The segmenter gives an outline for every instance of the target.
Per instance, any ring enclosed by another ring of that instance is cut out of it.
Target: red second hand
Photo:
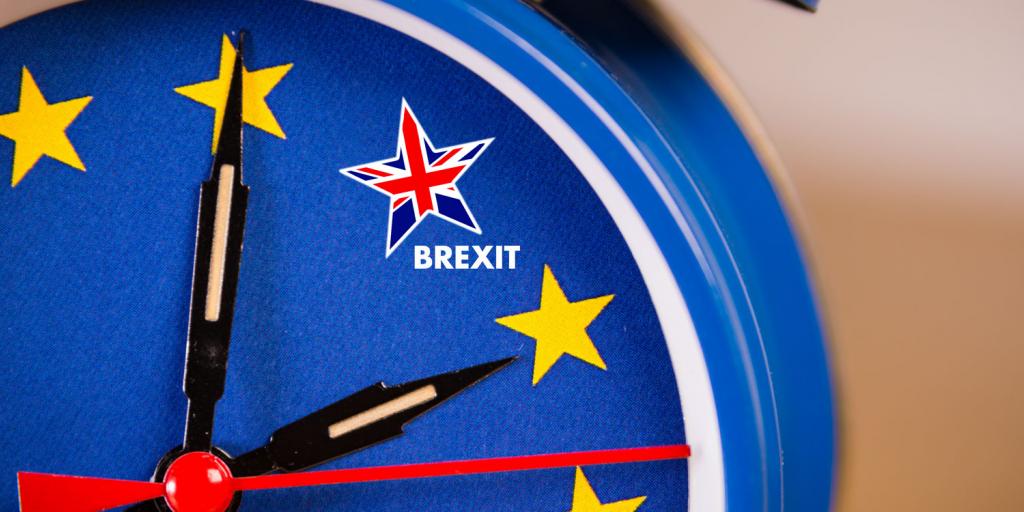
[[[348,469],[344,469],[235,478],[233,487],[239,491],[273,489],[349,483],[381,481],[530,470],[621,463],[654,461],[686,458],[690,456],[689,445],[668,445],[662,446],[506,457]]]
[[[662,446],[520,456],[322,471],[235,478],[230,478],[234,491],[245,491],[366,482],[546,469],[567,467],[680,459],[689,458],[691,451],[689,445],[668,445]],[[18,477],[21,512],[49,512],[53,510],[68,512],[94,512],[165,496],[166,485],[159,483],[21,472]]]
[[[57,510],[64,512],[96,512],[164,496],[164,483],[159,483],[24,472],[18,472],[18,480],[20,511],[25,512],[49,512]]]

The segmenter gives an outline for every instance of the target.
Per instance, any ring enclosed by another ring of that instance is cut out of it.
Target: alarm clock
[[[811,277],[779,171],[748,137],[700,45],[669,39],[637,5],[615,1],[403,0],[286,0],[148,1],[99,0],[66,5],[8,23],[0,32],[0,197],[0,322],[4,413],[0,419],[0,508],[27,512],[108,510],[199,512],[282,510],[818,511],[830,507],[835,456],[835,417],[824,336]]]

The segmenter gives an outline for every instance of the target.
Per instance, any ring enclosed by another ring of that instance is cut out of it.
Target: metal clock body
[[[4,374],[0,470],[10,477],[0,491],[0,510],[29,509],[13,476],[21,471],[162,482],[168,467],[153,472],[164,454],[214,451],[235,477],[453,461],[575,454],[560,461],[582,461],[619,449],[622,463],[564,463],[541,469],[266,490],[249,487],[229,505],[242,510],[700,510],[822,510],[830,501],[834,428],[828,368],[808,271],[778,189],[729,110],[696,66],[700,56],[681,52],[618,2],[528,4],[498,1],[262,1],[73,3],[0,29],[0,171],[10,172],[12,186],[0,192],[0,326]],[[210,371],[227,379],[222,390],[192,379],[198,393],[181,394],[211,344],[195,340],[196,326],[234,313]],[[685,445],[687,454],[629,461],[630,450]],[[159,496],[136,507],[198,511]],[[225,160],[224,139],[237,132],[239,160]],[[212,389],[216,415],[196,405]],[[245,233],[231,226],[241,207]]]

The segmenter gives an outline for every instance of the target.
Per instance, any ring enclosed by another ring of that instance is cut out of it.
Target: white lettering
[[[427,246],[418,245],[413,248],[414,269],[459,270],[475,270],[480,269],[495,270],[515,270],[517,263],[517,255],[520,250],[520,246],[486,245],[487,246],[470,245],[445,246],[447,245]],[[470,265],[471,254],[474,258]]]
[[[470,269],[477,269],[482,265],[489,269],[494,269],[494,267],[489,260],[488,255],[494,247],[492,246],[472,246],[476,254],[476,259]]]
[[[434,269],[441,269],[443,264],[443,268],[449,269],[453,268],[449,260],[450,260],[452,253],[451,247],[446,246],[435,246],[435,260]]]
[[[516,254],[520,251],[520,246],[505,246],[504,248],[508,255],[508,269],[516,269]]]
[[[431,252],[429,247],[417,245],[414,249],[414,269],[429,269],[432,265]]]
[[[455,252],[456,256],[455,261],[455,269],[469,269],[468,261],[469,257],[468,253],[469,247],[467,246],[461,245],[455,247]]]

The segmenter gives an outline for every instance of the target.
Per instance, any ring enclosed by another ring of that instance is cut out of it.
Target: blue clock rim
[[[573,126],[601,125],[591,110],[530,52],[537,51],[587,91],[633,139],[670,189],[687,220],[699,233],[696,250],[708,259],[702,262],[665,254],[676,277],[686,273],[681,267],[706,264],[709,288],[719,297],[704,297],[720,309],[733,331],[709,336],[701,324],[698,328],[716,401],[724,446],[728,434],[760,440],[758,452],[724,447],[727,510],[824,510],[831,504],[835,466],[835,414],[825,337],[808,265],[775,183],[719,94],[687,58],[680,59],[679,69],[658,69],[662,73],[680,73],[700,77],[689,82],[706,104],[708,122],[718,140],[705,146],[705,152],[744,152],[750,155],[746,165],[731,170],[731,178],[758,184],[739,193],[708,178],[720,170],[700,163],[703,158],[691,158],[681,162],[673,143],[686,134],[656,124],[594,57],[534,9],[517,2],[445,0],[427,4],[413,0],[385,0],[470,45],[513,74]],[[649,217],[649,210],[628,192],[636,186],[651,185],[645,176],[608,166],[616,180],[625,188],[662,249],[679,238],[679,228]],[[780,283],[789,283],[781,306],[750,301],[750,289],[777,288]],[[723,233],[741,223],[742,232],[758,231],[761,235],[753,244],[730,244]],[[610,134],[595,135],[579,129],[578,134],[605,161]],[[750,269],[758,260],[770,263],[772,278],[765,278],[765,268]],[[721,397],[745,397],[725,407]],[[726,350],[713,346],[722,341],[734,345]],[[686,294],[688,306],[693,309],[691,293]]]

